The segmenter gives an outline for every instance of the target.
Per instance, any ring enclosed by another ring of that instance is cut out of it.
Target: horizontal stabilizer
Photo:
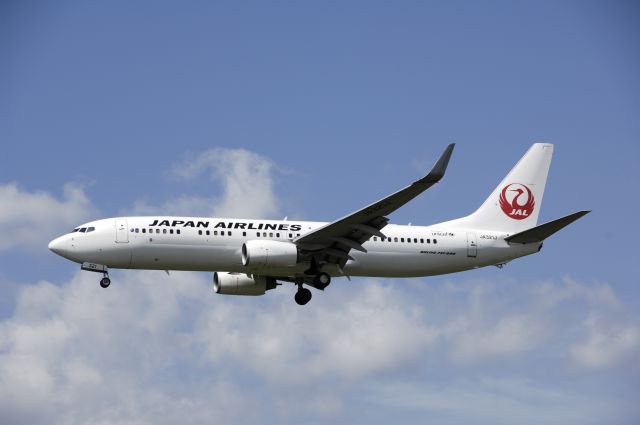
[[[558,231],[590,212],[591,211],[580,211],[564,217],[543,224],[507,237],[504,239],[510,243],[528,243],[541,242]]]

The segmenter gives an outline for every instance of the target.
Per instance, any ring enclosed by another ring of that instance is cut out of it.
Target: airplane
[[[540,251],[546,238],[590,212],[580,211],[540,225],[537,223],[554,146],[547,143],[535,143],[531,147],[476,211],[464,217],[428,226],[390,224],[387,216],[438,182],[443,178],[455,145],[448,145],[429,173],[403,189],[333,222],[314,222],[294,220],[262,220],[230,218],[157,216],[108,218],[86,223],[55,239],[48,246],[51,251],[67,259],[81,264],[81,269],[103,274],[100,284],[104,289],[110,285],[109,268],[213,272],[213,289],[217,294],[261,296],[286,281],[298,286],[294,300],[300,305],[306,305],[313,297],[309,287],[324,291],[334,277],[364,276],[405,278],[447,274],[493,265],[500,268],[510,261]]]

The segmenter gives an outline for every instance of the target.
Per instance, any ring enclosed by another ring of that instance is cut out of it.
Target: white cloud
[[[561,326],[567,299],[550,307],[535,297],[542,285],[519,283],[507,291],[498,283],[451,283],[444,286],[388,284],[375,280],[336,281],[304,308],[293,303],[293,285],[285,286],[258,298],[226,297],[213,294],[208,273],[114,272],[112,286],[105,291],[98,286],[95,274],[78,272],[71,281],[57,285],[45,281],[19,288],[13,313],[0,323],[0,423],[22,423],[212,423],[298,422],[304,418],[330,417],[333,422],[349,422],[355,405],[382,406],[393,409],[456,411],[454,417],[461,420],[473,418],[496,419],[495,411],[509,412],[510,418],[528,414],[533,422],[559,414],[564,423],[577,423],[589,416],[579,407],[590,399],[577,390],[539,380],[534,369],[509,368],[507,360],[551,362],[560,381],[565,382],[564,371],[592,325],[587,321],[575,321],[582,334]],[[572,298],[581,317],[589,317],[594,308],[588,295],[599,286],[577,283],[546,284],[545,294],[565,293],[572,284],[582,287]],[[562,341],[565,357],[549,356],[547,344],[553,337]],[[614,321],[604,333],[618,325],[624,342],[637,340],[624,332],[626,322]],[[529,322],[541,312],[548,317],[537,328]],[[599,350],[609,347],[612,340],[591,342]],[[626,356],[633,356],[635,344],[622,346]],[[599,367],[616,368],[615,361],[608,360]],[[457,375],[464,375],[467,381],[448,382]],[[501,364],[497,371],[481,365]],[[583,372],[588,374],[591,366],[587,360]],[[620,353],[609,357],[620,360]]]
[[[7,423],[140,423],[144,424],[173,423],[226,423],[251,422],[252,415],[242,413],[246,403],[251,406],[251,396],[246,396],[219,371],[204,366],[207,376],[195,380],[196,386],[174,395],[175,385],[183,388],[189,377],[188,365],[198,363],[198,351],[188,326],[182,318],[184,305],[203,297],[208,292],[199,276],[192,274],[182,274],[178,285],[170,285],[170,278],[158,273],[130,273],[106,291],[96,286],[95,276],[78,272],[71,281],[60,286],[45,282],[26,286],[20,291],[13,316],[0,324],[0,423]],[[164,383],[174,374],[178,377]]]
[[[640,357],[640,326],[636,324],[617,321],[613,322],[597,314],[591,314],[584,322],[587,332],[587,339],[572,346],[570,351],[573,358],[580,366],[591,368],[601,368],[616,365],[626,365],[633,371],[637,372],[639,369],[636,363]]]
[[[122,212],[127,215],[165,215],[231,217],[238,218],[274,218],[278,212],[278,202],[273,185],[273,173],[276,168],[270,160],[253,152],[241,149],[214,148],[176,164],[172,168],[171,175],[180,181],[194,180],[205,175],[206,180],[220,185],[222,193],[218,196],[191,195],[183,194],[157,205],[151,203],[144,199],[136,201],[133,207]],[[201,188],[210,186],[206,184],[198,186]]]
[[[613,412],[605,400],[593,400],[577,392],[566,391],[565,384],[547,387],[525,378],[498,379],[481,377],[454,379],[444,385],[435,385],[429,382],[392,382],[367,388],[367,397],[373,404],[381,404],[389,408],[421,412],[421,417],[431,414],[439,419],[438,423],[466,423],[470,421],[476,424],[525,424],[556,423],[597,424],[624,418],[623,412]]]
[[[32,192],[23,190],[14,183],[0,185],[0,231],[3,235],[0,239],[0,250],[19,248],[34,251],[42,251],[46,250],[48,242],[65,230],[68,230],[93,216],[96,211],[92,203],[86,196],[82,187],[76,184],[69,183],[64,185],[62,198],[58,199],[47,192],[38,191]]]
[[[468,307],[464,309],[454,309],[456,316],[448,323],[440,328],[441,336],[447,340],[450,345],[450,358],[456,362],[469,363],[491,361],[534,350],[545,344],[551,344],[557,336],[557,326],[563,326],[567,332],[577,337],[585,326],[580,327],[573,323],[576,317],[583,318],[585,312],[600,312],[605,315],[619,315],[622,305],[609,285],[597,283],[588,285],[565,276],[560,282],[535,282],[516,290],[516,286],[522,284],[514,282],[498,284],[489,282],[478,282],[463,288],[458,285],[448,286],[445,293],[437,296],[453,296],[465,299]],[[451,298],[445,304],[458,303]]]
[[[621,306],[620,302],[609,285],[601,284],[586,285],[575,280],[569,277],[563,277],[561,286],[550,282],[545,283],[536,288],[535,293],[537,301],[541,306],[551,308],[564,301],[575,299],[580,299],[585,301],[592,305],[605,307],[615,309]]]
[[[222,185],[221,196],[208,198],[198,195],[182,195],[156,206],[141,199],[124,212],[133,215],[161,214],[166,215],[194,215],[234,217],[275,217],[278,203],[273,187],[273,162],[259,155],[242,149],[228,149],[216,148],[203,153],[191,161],[185,161],[174,166],[174,175],[182,179],[193,179],[204,173],[209,173],[209,179]],[[64,184],[62,197],[58,198],[48,192],[23,190],[15,183],[0,185],[0,231],[3,236],[0,240],[0,251],[18,248],[33,251],[45,252],[48,242],[81,223],[96,218],[97,210],[80,185],[72,183]]]
[[[209,199],[196,197],[183,197],[178,200],[178,209],[196,206],[199,210],[205,202],[210,205],[208,213],[214,216],[235,217],[241,218],[272,217],[279,211],[273,187],[273,173],[275,166],[272,161],[256,153],[241,149],[214,148],[204,152],[193,158],[174,165],[172,173],[176,178],[184,180],[191,180],[199,177],[204,174],[208,174],[209,180],[221,184],[223,192],[222,196]]]
[[[424,324],[422,315],[412,305],[410,300],[374,281],[362,285],[355,282],[350,289],[329,290],[327,294],[319,294],[318,298],[329,297],[315,303],[319,305],[303,309],[291,309],[292,301],[287,298],[276,313],[263,311],[258,321],[253,315],[243,315],[217,308],[207,313],[199,333],[202,339],[207,341],[208,354],[212,360],[228,357],[235,360],[248,358],[243,362],[269,380],[280,384],[295,385],[314,379],[337,377],[341,380],[355,380],[385,371],[391,371],[408,367],[419,359],[419,355],[435,341],[435,333],[429,326]],[[251,329],[250,333],[236,333],[236,328]],[[290,373],[293,369],[304,373]]]
[[[214,206],[217,204],[215,198],[209,198],[193,195],[182,195],[177,198],[171,199],[159,205],[154,205],[145,200],[137,200],[132,207],[123,211],[123,215],[139,216],[150,215],[185,216],[216,216]]]
[[[113,275],[114,284],[107,290],[100,289],[93,274],[78,272],[71,281],[60,286],[45,282],[23,286],[19,292],[14,314],[0,324],[0,412],[0,416],[24,419],[31,423],[172,423],[180,417],[192,418],[186,423],[239,423],[256,421],[252,405],[274,404],[278,412],[276,417],[296,417],[302,413],[334,416],[343,410],[343,400],[333,383],[346,388],[349,382],[404,368],[418,361],[420,355],[434,340],[429,327],[423,326],[421,316],[415,309],[405,309],[405,296],[374,282],[359,288],[357,299],[347,300],[344,296],[350,288],[339,289],[314,308],[299,308],[290,297],[293,287],[262,298],[238,298],[215,296],[207,275],[192,273],[131,272]],[[233,383],[246,373],[267,384],[267,392],[239,387]],[[299,390],[312,388],[314,397],[298,398]],[[194,406],[203,410],[200,416],[191,416]],[[315,383],[324,383],[329,389],[318,388]],[[34,411],[47,413],[33,418]]]
[[[533,349],[541,343],[548,329],[548,322],[542,318],[538,318],[521,314],[522,315],[511,315],[504,317],[467,317],[457,320],[445,333],[452,342],[452,358],[463,362],[480,360],[500,356],[509,355]],[[491,320],[493,323],[486,324],[487,319]]]

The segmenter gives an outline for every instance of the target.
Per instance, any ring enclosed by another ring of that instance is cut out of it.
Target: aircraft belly
[[[415,277],[442,274],[473,268],[477,259],[465,257],[464,253],[451,250],[440,250],[442,251],[396,252],[371,252],[364,254],[354,255],[356,261],[349,261],[345,267],[345,274],[349,275],[358,276],[403,277]]]

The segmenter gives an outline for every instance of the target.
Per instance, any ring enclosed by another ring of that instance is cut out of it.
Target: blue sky
[[[0,407],[0,415],[14,423],[33,422],[56,412],[59,423],[159,423],[191,406],[190,422],[293,422],[301,417],[312,423],[390,422],[483,423],[543,422],[552,423],[636,423],[640,413],[630,397],[640,389],[640,295],[633,267],[640,259],[635,242],[640,124],[640,8],[632,2],[229,2],[8,2],[0,5],[0,141],[0,226],[6,238],[0,244],[0,358],[0,394],[19,387]],[[546,242],[542,254],[511,263],[502,272],[493,268],[429,279],[336,281],[303,310],[293,304],[291,287],[259,299],[242,300],[210,295],[209,275],[114,272],[114,287],[102,292],[92,278],[46,250],[47,241],[85,219],[158,211],[332,220],[385,195],[421,176],[450,141],[458,144],[444,181],[391,216],[395,223],[428,224],[464,215],[477,207],[533,141],[547,141],[556,146],[541,214],[544,222],[583,208],[594,212]],[[296,407],[289,398],[300,393],[312,394]],[[36,392],[44,401],[35,408],[26,395]],[[108,327],[112,309],[122,316]],[[96,322],[100,333],[83,324]]]

